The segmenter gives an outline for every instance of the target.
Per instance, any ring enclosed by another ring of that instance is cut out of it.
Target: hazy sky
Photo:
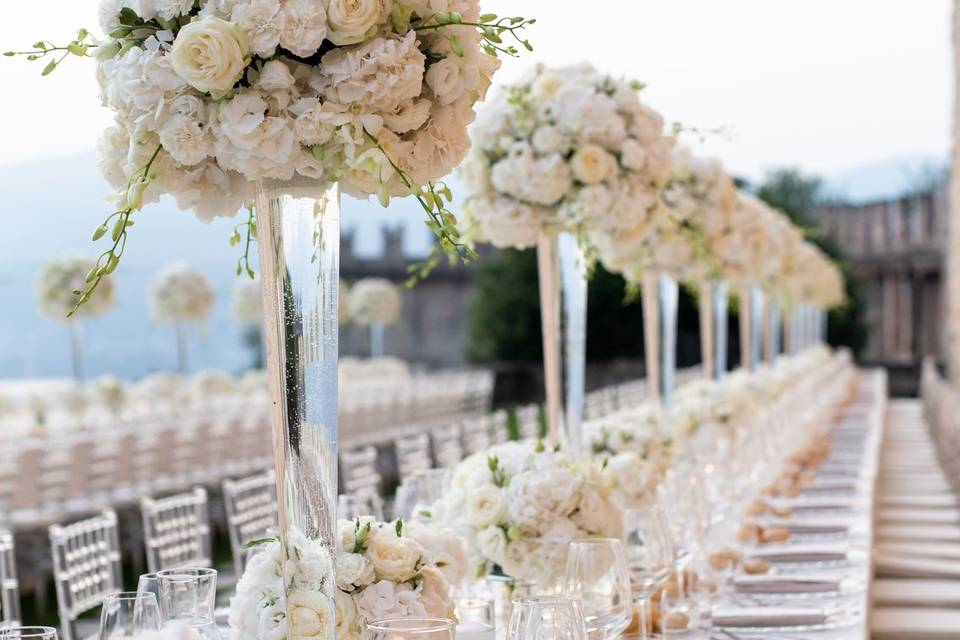
[[[566,0],[484,0],[484,10],[538,17],[538,23],[530,32],[536,53],[506,62],[499,81],[514,77],[535,60],[559,65],[587,59],[603,69],[647,82],[646,99],[670,120],[701,129],[723,128],[725,134],[705,142],[702,153],[721,157],[733,172],[755,178],[772,165],[797,164],[808,170],[830,174],[901,154],[946,154],[948,147],[952,90],[948,0],[592,0],[584,4]],[[39,78],[40,65],[0,58],[0,76],[6,100],[0,100],[0,165],[90,150],[110,115],[99,107],[91,62],[73,59],[52,77]],[[97,0],[35,0],[27,2],[4,2],[4,18],[0,23],[0,49],[26,46],[40,37],[65,42],[76,26],[96,27]]]

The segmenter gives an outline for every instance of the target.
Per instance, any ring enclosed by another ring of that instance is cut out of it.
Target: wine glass
[[[413,477],[401,484],[396,495],[394,517],[409,520],[429,520],[429,509],[444,496],[450,481],[450,470],[445,468],[419,470]]]
[[[514,599],[507,634],[507,640],[587,640],[588,636],[582,610],[578,601],[566,596],[528,596]]]
[[[645,507],[625,510],[624,515],[626,560],[632,587],[634,603],[638,611],[640,636],[641,640],[648,640],[650,633],[650,598],[659,586],[667,577],[673,562],[674,553],[670,541],[667,524],[662,510],[656,505],[649,505]]]
[[[0,628],[0,639],[5,640],[58,640],[58,634],[56,629],[52,627],[40,626],[13,626],[15,627]]]
[[[217,627],[214,614],[217,576],[217,570],[206,568],[182,568],[161,571],[157,573],[157,580],[160,597],[160,608],[165,624],[184,624],[195,632],[204,640],[223,640]]]
[[[474,597],[465,597],[456,599],[455,605],[458,621],[456,629],[456,640],[495,640],[496,614],[494,600],[490,598]]]
[[[394,618],[374,621],[367,625],[367,640],[454,640],[455,636],[454,632],[456,625],[455,621],[444,618]]]
[[[569,546],[563,588],[564,595],[580,600],[589,637],[598,639],[618,636],[630,625],[633,607],[629,573],[621,540],[613,538],[594,538],[571,542]]]
[[[133,638],[145,631],[159,631],[161,627],[161,619],[159,606],[156,596],[152,593],[124,592],[108,595],[104,600],[102,605],[98,638],[102,640],[117,640]]]

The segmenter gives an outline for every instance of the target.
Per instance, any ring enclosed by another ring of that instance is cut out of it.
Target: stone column
[[[952,155],[949,190],[948,244],[946,248],[947,300],[947,352],[949,376],[953,386],[960,388],[960,0],[953,0],[953,19],[954,85],[955,89]]]

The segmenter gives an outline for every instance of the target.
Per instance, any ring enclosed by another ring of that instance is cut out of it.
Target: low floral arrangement
[[[480,115],[470,132],[475,144],[460,172],[470,197],[465,207],[472,239],[502,247],[533,247],[541,230],[587,232],[590,239],[609,232],[620,235],[642,232],[661,203],[660,194],[670,175],[670,151],[674,140],[664,135],[664,119],[638,99],[640,84],[621,81],[584,64],[563,68],[549,68],[539,65],[518,83],[503,88]]]
[[[106,375],[98,378],[91,382],[90,386],[90,390],[95,398],[115,416],[119,416],[122,412],[127,403],[127,387],[125,383],[116,377],[110,375]]]
[[[259,325],[263,316],[263,305],[261,284],[259,278],[238,278],[235,282],[232,290],[231,305],[231,312],[234,318],[241,323],[249,325]]]
[[[367,622],[392,617],[438,617],[455,619],[454,604],[451,587],[461,581],[466,573],[466,559],[462,543],[448,533],[424,524],[407,525],[400,521],[385,523],[361,518],[354,521],[340,520],[336,564],[337,586],[333,600],[321,590],[297,587],[301,584],[315,584],[330,574],[330,558],[321,544],[305,540],[291,541],[288,557],[297,559],[287,567],[291,582],[285,586],[282,546],[276,541],[268,541],[250,560],[231,603],[229,621],[234,640],[278,640],[284,638],[330,638],[334,623],[336,637],[341,640],[361,638]],[[292,622],[286,619],[287,604],[292,605]]]
[[[373,324],[389,325],[395,323],[399,317],[401,305],[401,299],[400,294],[396,286],[388,280],[380,278],[368,278],[356,282],[351,289],[349,297],[349,316],[352,322],[360,326],[369,326]]]
[[[174,263],[161,270],[153,281],[150,292],[150,305],[154,319],[160,323],[169,324],[188,322],[203,322],[212,311],[214,300],[213,289],[203,273],[183,263]]]
[[[568,546],[571,541],[591,537],[619,537],[622,531],[620,511],[614,499],[609,476],[605,474],[600,463],[589,461],[575,461],[564,453],[545,449],[542,442],[522,441],[498,445],[468,458],[454,469],[450,491],[431,510],[429,517],[467,540],[469,561],[479,576],[498,570],[519,581],[550,587],[562,576]]]
[[[45,61],[44,75],[51,73],[70,55],[95,58],[103,103],[114,112],[114,125],[105,132],[98,145],[98,163],[102,174],[117,191],[116,208],[94,232],[94,241],[106,236],[110,241],[75,302],[82,305],[120,262],[136,211],[166,194],[205,221],[250,207],[256,181],[272,181],[323,190],[338,182],[345,192],[363,197],[375,194],[385,206],[392,196],[414,195],[428,214],[428,225],[439,239],[441,253],[467,260],[475,255],[460,241],[454,214],[447,209],[453,195],[443,183],[435,184],[461,162],[470,144],[466,131],[500,64],[496,54],[518,55],[520,49],[533,49],[520,33],[534,20],[483,13],[476,0],[101,0],[99,14],[103,40],[81,28],[75,40],[63,46],[40,40],[28,51],[8,51],[5,55]],[[230,241],[241,244],[240,228],[247,227],[246,251],[256,230],[251,209],[247,225],[240,225]],[[252,273],[246,252],[237,269]]]
[[[97,269],[95,258],[81,255],[68,255],[48,261],[43,267],[38,277],[36,285],[40,310],[45,316],[61,321],[70,314],[76,302],[76,296],[74,292],[84,288],[89,274]],[[84,306],[81,315],[89,317],[103,316],[112,308],[114,301],[114,287],[111,279],[106,279],[101,282],[102,289],[95,302]]]

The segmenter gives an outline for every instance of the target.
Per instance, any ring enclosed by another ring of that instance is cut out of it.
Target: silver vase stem
[[[338,297],[339,269],[339,192],[336,184],[318,197],[315,189],[302,191],[260,184],[257,190],[256,207],[258,223],[269,388],[272,404],[272,423],[278,488],[280,536],[286,553],[301,543],[322,548],[329,562],[329,573],[310,583],[298,572],[299,562],[285,562],[284,581],[288,591],[303,589],[326,594],[333,602],[336,586],[333,566],[336,555]],[[334,624],[330,624],[328,637],[322,640],[335,640]]]
[[[645,273],[642,280],[641,291],[642,300],[645,371],[648,395],[651,401],[658,405],[662,405],[660,362],[660,322],[658,281],[656,273]]]
[[[544,381],[546,400],[547,435],[551,444],[559,444],[561,440],[563,414],[561,356],[561,318],[560,305],[561,287],[556,235],[541,231],[538,238],[537,250],[539,287],[543,349]]]
[[[385,335],[385,329],[383,323],[379,322],[372,322],[370,326],[370,352],[371,358],[380,358],[384,356],[385,350],[384,346],[385,342],[384,333]]]
[[[722,379],[726,373],[726,365],[728,357],[728,284],[721,280],[712,280],[704,283],[701,288],[700,305],[701,353],[703,364],[703,373],[706,378],[712,380]]]
[[[565,448],[578,458],[585,453],[585,443],[582,429],[585,396],[586,337],[587,325],[587,264],[586,257],[574,234],[565,232],[558,235],[557,242],[561,277],[564,314],[563,337],[566,366],[566,402],[563,420],[562,441]]]
[[[764,315],[765,320],[764,325],[764,359],[769,364],[773,364],[781,351],[781,311],[779,305],[771,299],[767,303]]]
[[[677,339],[677,324],[679,285],[676,279],[662,272],[658,277],[657,282],[659,314],[659,339],[660,351],[659,356],[660,364],[659,368],[661,397],[664,407],[669,408],[675,388]]]
[[[763,354],[763,339],[764,309],[765,303],[763,290],[759,285],[753,284],[750,289],[750,304],[749,311],[751,319],[750,350],[750,356],[751,370],[756,370],[759,366],[762,360]]]

